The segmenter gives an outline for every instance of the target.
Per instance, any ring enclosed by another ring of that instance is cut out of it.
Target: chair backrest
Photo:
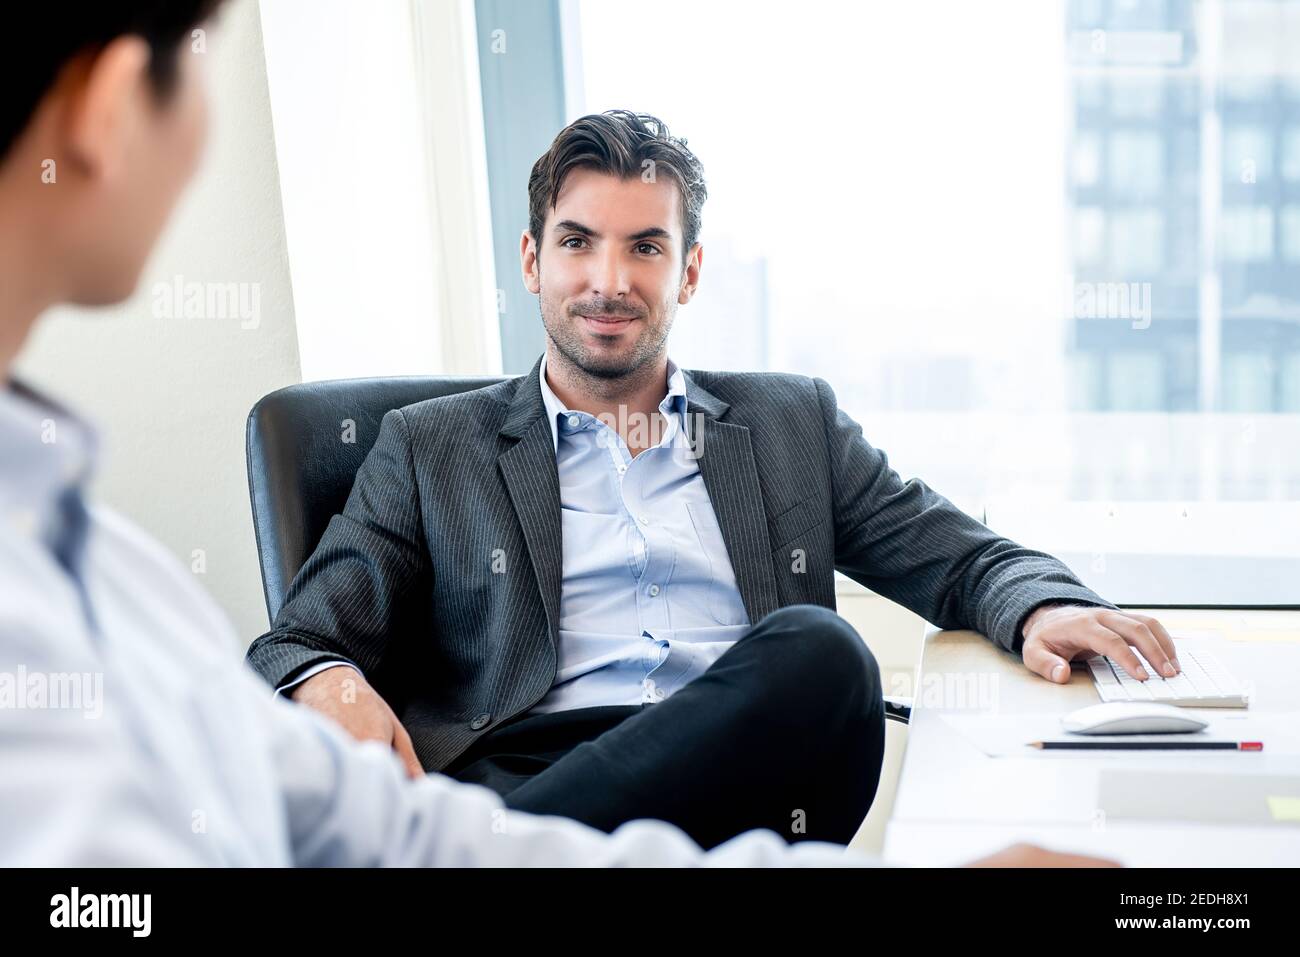
[[[268,613],[272,622],[279,611],[292,580],[316,546],[331,518],[343,509],[358,470],[376,440],[381,421],[388,411],[427,399],[482,388],[502,381],[502,377],[394,377],[324,381],[290,386],[264,396],[249,413],[246,434],[247,466],[254,525]]]

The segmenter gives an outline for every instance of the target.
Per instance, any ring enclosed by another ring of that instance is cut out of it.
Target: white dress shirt
[[[696,678],[750,629],[750,624],[708,492],[687,435],[685,374],[669,359],[667,369],[667,392],[657,409],[663,418],[654,422],[628,421],[628,433],[647,446],[634,458],[614,423],[566,407],[547,383],[545,357],[539,370],[540,386],[555,445],[561,509],[563,550],[557,674],[551,690],[531,711],[540,713],[595,706],[659,703]]]
[[[789,846],[773,832],[749,831],[706,854],[677,828],[655,821],[630,822],[609,836],[571,820],[507,811],[494,791],[433,774],[411,782],[388,747],[354,741],[328,719],[271,694],[236,656],[231,626],[185,568],[125,520],[103,508],[85,508],[81,493],[94,462],[95,437],[87,426],[26,389],[0,389],[0,784],[0,865],[868,865],[875,859],[812,842]]]

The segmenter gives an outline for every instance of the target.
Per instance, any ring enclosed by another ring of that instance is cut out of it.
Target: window
[[[707,250],[700,294],[676,317],[671,354],[688,368],[771,369],[821,376],[902,474],[920,476],[974,515],[1041,505],[1044,518],[1115,501],[1146,504],[1123,514],[1199,515],[1226,502],[1244,507],[1235,542],[1205,541],[1273,570],[1247,576],[1278,601],[1283,577],[1300,581],[1300,557],[1278,553],[1275,527],[1252,539],[1248,509],[1300,498],[1300,48],[1300,2],[1196,4],[1193,0],[1012,0],[997,18],[979,4],[854,3],[826,0],[771,5],[665,0],[650,7],[589,0],[555,0],[573,34],[565,42],[565,118],[616,107],[658,114],[699,153],[710,182],[702,238]]]

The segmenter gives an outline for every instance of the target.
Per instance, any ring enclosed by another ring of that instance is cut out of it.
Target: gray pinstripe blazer
[[[252,643],[247,660],[271,685],[281,685],[315,663],[345,657],[356,663],[399,715],[426,770],[441,770],[483,733],[529,708],[546,694],[555,678],[562,571],[560,498],[555,457],[535,366],[531,374],[476,391],[432,399],[388,413],[341,514],[333,518],[316,550],[295,578],[272,630]],[[835,568],[940,627],[973,627],[1009,651],[1019,652],[1022,622],[1035,607],[1050,600],[1109,606],[1055,559],[1003,539],[916,479],[904,482],[843,412],[826,382],[794,374],[687,372],[687,406],[703,478],[719,522],[745,607],[752,622],[785,605],[808,603],[835,608]]]

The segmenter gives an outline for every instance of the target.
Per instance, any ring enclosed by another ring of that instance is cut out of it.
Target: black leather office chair
[[[342,510],[361,465],[377,437],[380,423],[387,412],[422,400],[474,390],[502,381],[502,377],[417,377],[413,376],[338,380],[293,385],[268,394],[252,408],[246,424],[247,466],[255,532],[269,618],[274,621],[294,577],[319,542],[330,519]],[[352,422],[350,441],[344,441],[348,422]]]
[[[377,437],[382,417],[390,410],[430,398],[469,391],[502,381],[501,377],[391,377],[325,381],[290,386],[264,396],[251,410],[246,429],[247,465],[255,531],[269,620],[274,621],[290,584],[319,541],[330,519],[343,509],[358,470]],[[886,718],[904,723],[909,722],[912,698],[885,695]],[[342,439],[348,422],[353,422],[351,443]]]

